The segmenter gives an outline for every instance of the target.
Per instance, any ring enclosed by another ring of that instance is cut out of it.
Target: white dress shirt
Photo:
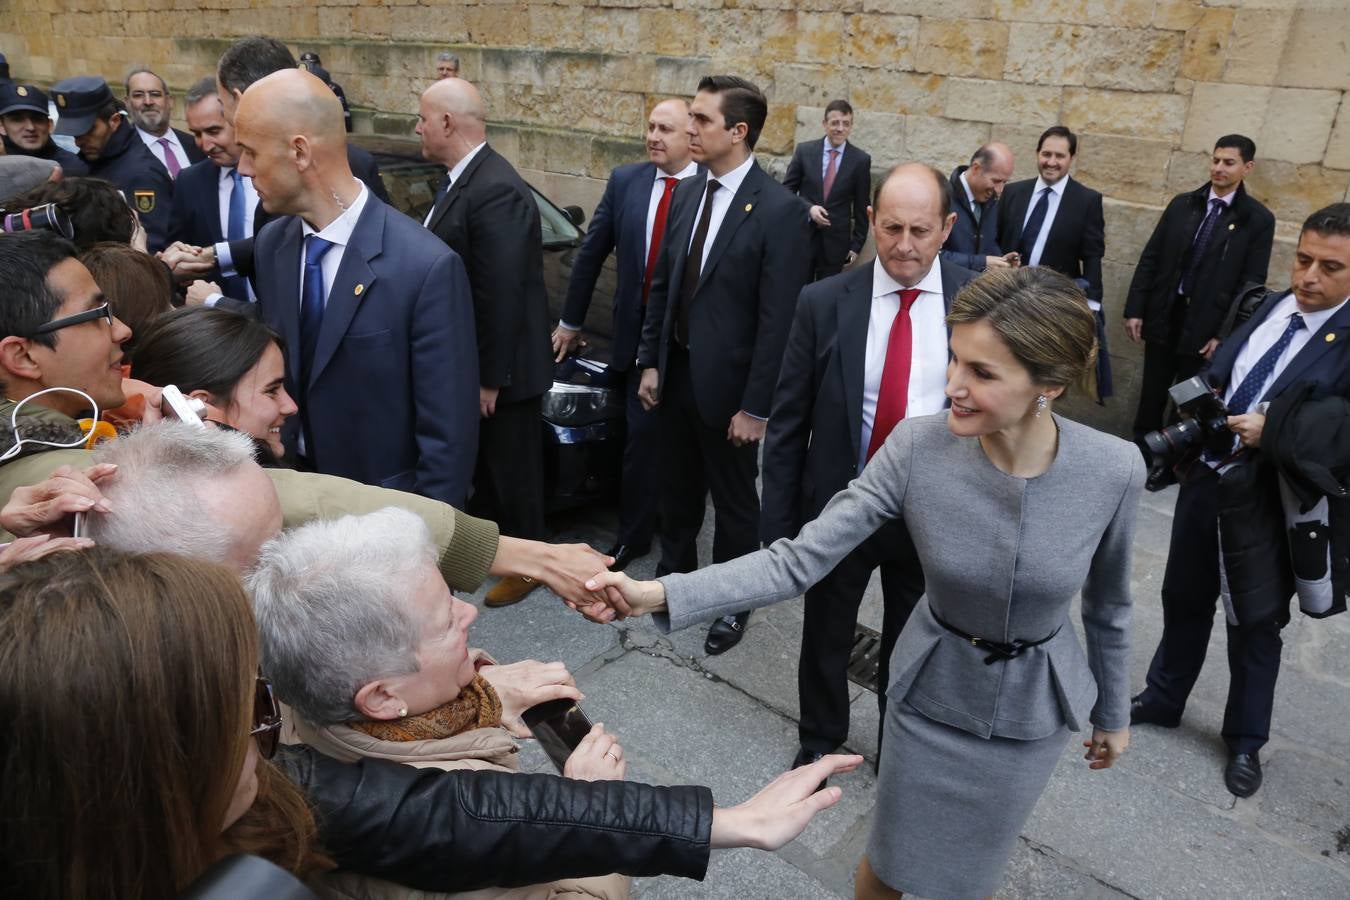
[[[321,260],[324,302],[325,306],[356,224],[366,204],[369,195],[368,188],[354,177],[353,182],[360,187],[359,194],[351,205],[321,231],[315,231],[310,224],[302,219],[302,250],[299,263],[301,292],[294,300],[298,306],[302,303],[304,272],[307,254],[303,239],[313,234],[333,244]]]
[[[1021,261],[1023,265],[1035,266],[1039,264],[1061,200],[1070,176],[1066,175],[1053,185],[1047,185],[1038,175],[1023,222],[1024,229],[1039,201],[1044,188],[1049,187],[1050,191],[1045,218],[1042,224],[1029,259]]]
[[[750,154],[742,164],[718,178],[714,179],[711,172],[707,172],[707,180],[716,180],[721,187],[713,194],[709,226],[703,247],[700,265],[700,273],[706,263],[717,234],[736,193],[755,161],[754,155]],[[701,218],[704,203],[706,199],[706,179],[703,184],[703,195],[700,200],[694,219],[695,226],[691,233],[689,247],[692,248],[693,236],[697,229],[697,223]]]
[[[165,147],[158,142],[162,138],[168,141],[181,170],[186,168],[192,164],[177,134],[170,126],[162,136],[156,136],[136,126],[136,131],[142,140],[161,163],[165,165],[167,172],[168,166],[165,156]]]
[[[473,148],[448,172],[449,182],[446,188],[452,187],[476,155],[488,144],[485,140]],[[436,209],[437,203],[433,202],[432,206],[423,222],[424,227],[429,227],[431,219]]]
[[[218,195],[218,204],[221,232],[227,238],[222,243],[228,257],[229,208],[234,185],[232,174],[234,167],[219,168]],[[256,210],[258,202],[258,196],[253,186],[251,177],[242,175],[240,180],[244,193],[244,238],[252,237]],[[247,300],[255,303],[256,297],[251,285],[246,281],[248,292]],[[215,306],[215,301],[222,295],[213,293],[206,301],[206,305]],[[218,259],[220,254],[219,245],[217,246]]]
[[[907,395],[906,418],[933,414],[941,411],[945,405],[946,372],[948,363],[948,337],[945,322],[945,308],[940,266],[936,259],[927,273],[915,287],[921,292],[910,309],[911,325],[911,361]],[[862,471],[870,442],[892,325],[899,310],[901,285],[887,273],[878,258],[873,264],[873,290],[866,345],[862,406],[862,427],[859,447],[858,472]]]
[[[1299,311],[1305,326],[1294,334],[1289,344],[1278,358],[1270,376],[1257,393],[1253,407],[1247,411],[1261,411],[1256,404],[1297,354],[1335,313],[1345,305],[1346,300],[1331,308],[1309,313],[1300,310],[1295,296],[1291,293],[1280,301],[1265,320],[1253,331],[1235,359],[1224,399],[1228,403],[1246,376],[1266,352],[1277,342],[1288,326],[1291,314]]]
[[[968,206],[974,215],[979,204],[978,204],[968,183],[966,171],[962,171],[959,176],[959,180],[964,190]]]
[[[658,168],[654,176],[650,190],[645,223],[643,258],[644,265],[650,254],[654,226],[658,207],[665,191],[665,179],[671,177],[681,181],[696,174],[698,169],[697,164],[691,161],[684,169],[674,175],[668,175]],[[560,319],[559,326],[570,331],[580,331],[583,325],[569,323]],[[622,235],[616,235],[616,242],[622,239]]]

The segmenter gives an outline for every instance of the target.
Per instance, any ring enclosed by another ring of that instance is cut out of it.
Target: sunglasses
[[[272,759],[278,746],[282,722],[281,712],[269,681],[260,674],[256,678],[253,718],[253,725],[248,735],[256,739],[259,753],[263,759]]]
[[[114,316],[109,303],[105,302],[100,306],[69,316],[50,321],[39,327],[31,335],[36,336],[51,333],[68,327],[103,318],[107,320],[109,327],[113,326]]]

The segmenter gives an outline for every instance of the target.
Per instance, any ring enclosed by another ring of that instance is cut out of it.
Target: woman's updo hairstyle
[[[1012,354],[1027,370],[1034,384],[1061,387],[1082,384],[1095,363],[1098,350],[1095,318],[1081,289],[1065,276],[1049,268],[1037,266],[991,270],[968,284],[956,296],[946,319],[948,326],[986,321],[1004,342]]]

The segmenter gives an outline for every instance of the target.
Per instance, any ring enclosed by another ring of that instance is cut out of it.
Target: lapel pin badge
[[[363,293],[364,289],[364,284],[356,284],[354,291],[354,295],[359,296]]]
[[[1232,231],[1236,229],[1236,224],[1234,223],[1230,223],[1229,227],[1228,225],[1228,230]]]
[[[747,203],[744,208],[744,211],[748,213],[753,209],[753,203]]]
[[[1325,343],[1332,343],[1336,339],[1336,335],[1333,333],[1327,333],[1324,338]]]

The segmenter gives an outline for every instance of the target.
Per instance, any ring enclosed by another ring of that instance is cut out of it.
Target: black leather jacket
[[[350,764],[330,759],[309,747],[281,748],[275,762],[308,796],[318,821],[322,848],[342,869],[429,891],[464,891],[490,886],[509,887],[616,872],[634,876],[666,874],[703,879],[709,858],[713,800],[707,787],[661,787],[618,781],[582,782],[550,775],[421,769],[370,758]]]

